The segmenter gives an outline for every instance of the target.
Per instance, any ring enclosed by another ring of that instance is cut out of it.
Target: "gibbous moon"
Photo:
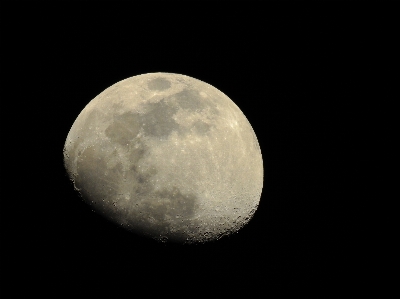
[[[168,241],[182,243],[200,243],[217,239],[236,232],[250,220],[258,207],[263,184],[263,166],[260,148],[255,134],[249,122],[239,108],[223,93],[209,84],[185,75],[166,73],[149,73],[128,78],[109,87],[88,103],[75,120],[66,139],[64,150],[64,163],[68,174],[84,201],[91,205],[93,210],[131,231],[163,242]]]

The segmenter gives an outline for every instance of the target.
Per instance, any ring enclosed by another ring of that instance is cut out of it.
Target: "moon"
[[[202,243],[218,239],[236,232],[250,221],[258,207],[263,185],[263,165],[261,152],[257,138],[249,122],[236,104],[223,93],[209,84],[185,75],[169,73],[149,73],[127,78],[109,87],[88,103],[75,120],[67,136],[63,152],[65,167],[69,177],[82,198],[95,211],[115,223],[137,234],[144,235],[162,242],[191,243]]]

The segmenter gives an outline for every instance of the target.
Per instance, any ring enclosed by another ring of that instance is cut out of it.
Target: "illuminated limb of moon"
[[[118,82],[101,93],[86,106],[75,121],[67,137],[64,150],[64,160],[68,174],[85,201],[101,214],[132,231],[160,240],[191,243],[213,240],[237,231],[251,219],[259,203],[263,182],[263,169],[261,153],[257,139],[250,124],[237,106],[225,94],[208,84],[188,76],[166,73],[151,73],[137,76]]]

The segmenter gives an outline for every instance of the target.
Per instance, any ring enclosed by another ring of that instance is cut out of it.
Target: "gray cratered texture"
[[[94,98],[81,112],[74,123],[67,137],[64,150],[64,161],[68,174],[84,200],[92,206],[94,210],[132,231],[163,241],[193,243],[214,240],[237,231],[250,220],[258,206],[263,184],[263,166],[261,152],[253,129],[241,111],[227,96],[209,84],[187,76],[169,73],[149,73],[125,79],[111,86]]]

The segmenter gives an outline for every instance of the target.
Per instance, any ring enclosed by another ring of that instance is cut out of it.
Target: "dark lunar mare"
[[[156,90],[160,91],[168,89],[171,87],[171,83],[167,79],[160,77],[158,78],[156,78],[150,81],[147,85],[150,90]]]
[[[199,112],[206,108],[211,110],[210,116],[214,117],[218,116],[219,112],[215,105],[210,101],[203,98],[195,91],[189,89],[185,89],[176,94],[168,96],[155,103],[145,103],[143,109],[145,113],[126,112],[121,114],[113,113],[113,123],[107,127],[105,134],[113,141],[124,146],[133,139],[139,132],[142,127],[146,136],[155,137],[161,140],[167,139],[170,134],[175,130],[181,136],[189,133],[190,129],[180,126],[173,118],[174,114],[178,112],[179,108],[187,110],[190,112]],[[201,120],[197,120],[192,124],[196,134],[206,134],[210,130],[212,125]],[[117,105],[113,105],[115,110],[121,107]]]

